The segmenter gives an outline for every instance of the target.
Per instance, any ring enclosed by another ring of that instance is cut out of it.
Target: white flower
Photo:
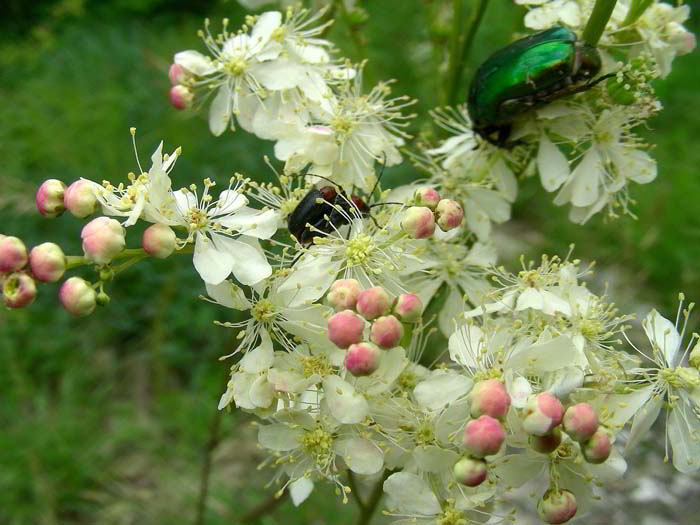
[[[582,17],[581,8],[575,0],[515,0],[516,4],[531,6],[536,5],[541,7],[530,8],[526,15],[524,21],[526,27],[536,30],[542,30],[563,24],[574,27],[578,27],[586,20]]]
[[[400,163],[402,159],[398,149],[409,136],[403,131],[412,115],[402,115],[401,110],[415,102],[407,97],[391,97],[390,82],[379,83],[366,95],[362,94],[362,76],[361,69],[354,79],[340,85],[338,95],[327,99],[330,107],[320,109],[308,125],[302,125],[280,138],[275,147],[276,158],[287,162],[286,172],[298,171],[310,163],[309,174],[330,178],[349,193],[355,186],[366,192],[371,190],[376,180],[374,164],[378,161],[390,166]]]
[[[644,330],[652,346],[651,356],[646,355],[633,346],[638,352],[652,361],[656,365],[652,368],[640,368],[628,370],[629,374],[638,374],[641,379],[632,382],[642,383],[642,387],[629,396],[634,402],[633,408],[636,412],[626,450],[633,448],[647,433],[665,404],[667,408],[666,417],[666,460],[668,460],[668,442],[673,452],[673,466],[681,472],[690,473],[700,469],[700,373],[696,368],[682,366],[697,336],[693,336],[683,352],[682,341],[690,310],[682,311],[682,296],[676,323],[676,325],[660,315],[656,310],[652,310],[642,323]],[[684,318],[683,330],[679,335],[678,328],[682,313]]]
[[[94,183],[96,197],[102,206],[103,212],[107,215],[128,217],[122,224],[126,227],[133,225],[140,218],[152,222],[167,224],[173,224],[167,216],[170,208],[170,193],[171,181],[168,175],[172,169],[180,153],[179,147],[170,155],[162,153],[163,141],[151,156],[152,165],[148,172],[144,172],[139,162],[137,152],[136,158],[140,174],[129,173],[130,184],[125,186],[121,183],[116,187],[107,181],[102,182],[102,187]],[[132,141],[135,132],[132,127]],[[136,152],[136,146],[134,141],[134,148]]]
[[[222,191],[215,202],[208,191],[216,184],[206,178],[202,195],[198,198],[197,189],[193,184],[189,189],[184,188],[172,193],[174,198],[175,224],[188,228],[188,237],[186,242],[195,242],[193,263],[200,276],[206,283],[219,284],[232,273],[240,283],[249,285],[257,283],[271,275],[272,270],[257,240],[270,238],[276,231],[278,220],[276,212],[272,210],[261,211],[247,207],[248,199],[235,188]]]

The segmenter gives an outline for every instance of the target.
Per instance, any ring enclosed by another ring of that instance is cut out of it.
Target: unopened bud
[[[689,355],[689,364],[699,370],[700,370],[700,340],[698,340]]]
[[[433,212],[429,208],[415,206],[407,209],[401,222],[402,228],[407,232],[409,236],[415,239],[421,239],[431,237],[435,230],[435,218]]]
[[[37,293],[36,283],[30,276],[25,273],[13,273],[6,277],[3,283],[3,300],[5,305],[10,308],[22,308],[28,306],[35,300]]]
[[[505,440],[505,432],[500,422],[488,415],[484,415],[476,419],[474,419],[468,422],[464,431],[464,444],[467,449],[473,456],[482,457],[497,454]]]
[[[360,283],[354,279],[341,279],[333,282],[327,297],[329,302],[336,310],[349,309],[354,309],[356,305],[357,299],[362,290]]]
[[[173,107],[179,110],[183,110],[188,108],[191,104],[194,98],[194,95],[190,89],[182,85],[176,85],[171,88],[169,94],[170,100]]]
[[[564,430],[573,440],[581,442],[590,439],[598,428],[598,416],[594,408],[587,403],[580,403],[567,408],[563,420],[563,426]]]
[[[71,277],[64,282],[59,291],[59,299],[64,308],[73,315],[78,316],[86,316],[90,314],[95,310],[97,294],[88,282],[79,277]]]
[[[440,194],[434,188],[430,187],[424,187],[416,190],[414,194],[414,201],[416,205],[426,207],[434,211],[441,199]]]
[[[66,258],[60,246],[54,243],[46,242],[35,247],[30,251],[29,258],[29,263],[33,276],[39,280],[45,282],[56,282],[62,277],[66,269]]]
[[[125,246],[125,231],[118,221],[104,216],[92,220],[81,230],[82,245],[86,258],[99,264],[104,264],[110,262],[112,258],[122,251]]]
[[[162,224],[153,224],[145,230],[142,239],[142,245],[146,253],[154,257],[163,259],[172,254],[176,247],[177,243],[177,238],[174,231],[169,226]]]
[[[612,450],[612,441],[608,432],[603,427],[599,427],[591,437],[589,440],[582,444],[582,450],[585,460],[590,463],[597,464],[605,462],[608,458]]]
[[[389,349],[398,346],[404,334],[404,328],[400,321],[392,315],[378,317],[372,324],[371,329],[371,339],[375,344],[384,349]]]
[[[487,474],[487,463],[482,459],[467,457],[461,459],[454,465],[453,470],[455,478],[460,484],[471,487],[474,487],[479,485],[486,480]]]
[[[363,342],[364,343],[354,344],[348,348],[345,358],[345,365],[347,369],[355,377],[371,375],[379,366],[381,351],[378,347],[371,343]]]
[[[104,291],[101,291],[97,294],[96,299],[96,304],[100,306],[106,306],[110,301],[110,297]]]
[[[64,204],[66,209],[73,215],[79,218],[83,218],[88,216],[98,210],[99,203],[95,195],[95,191],[93,183],[85,180],[78,180],[66,188],[64,195]]]
[[[185,68],[178,64],[173,63],[170,67],[168,72],[168,76],[170,81],[173,86],[184,83],[190,75]]]
[[[421,317],[422,313],[423,305],[419,297],[414,294],[400,294],[397,298],[393,311],[401,321],[410,323],[418,321]]]
[[[53,218],[57,217],[65,211],[64,198],[64,194],[66,187],[62,181],[55,179],[48,179],[41,184],[36,194],[36,205],[39,212],[43,217]]]
[[[23,268],[27,263],[28,259],[27,250],[24,244],[19,238],[11,236],[6,236],[0,239],[0,273],[9,273],[17,271]]]
[[[437,225],[444,231],[449,231],[461,225],[464,218],[464,212],[460,204],[456,201],[449,199],[442,199],[437,205],[436,209]]]
[[[511,403],[510,397],[506,390],[505,385],[499,380],[494,378],[477,382],[469,393],[469,397],[471,404],[470,408],[472,417],[478,417],[485,414],[497,419],[503,419],[507,413]]]
[[[577,510],[577,505],[575,496],[569,491],[564,489],[556,491],[551,489],[546,491],[542,498],[537,505],[538,516],[545,522],[551,524],[561,524],[566,522],[573,518]]]
[[[368,321],[389,313],[391,306],[391,302],[389,297],[385,290],[381,287],[373,287],[361,292],[358,296],[356,307],[358,312]]]
[[[351,310],[345,310],[335,314],[328,319],[328,337],[334,344],[340,348],[346,348],[355,343],[359,343],[363,338],[363,333],[366,321]]]
[[[559,428],[554,428],[550,433],[543,436],[530,435],[528,439],[530,445],[532,449],[540,453],[549,454],[558,448],[562,440],[562,434]]]
[[[529,434],[543,436],[551,432],[553,428],[561,423],[564,413],[564,408],[560,401],[550,392],[543,392],[528,399],[525,409],[525,416],[523,420],[523,428]]]

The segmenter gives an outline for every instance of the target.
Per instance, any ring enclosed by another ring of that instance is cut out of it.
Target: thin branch
[[[220,438],[219,433],[220,425],[223,411],[217,408],[209,427],[209,435],[204,454],[200,479],[200,485],[199,496],[197,504],[197,510],[194,525],[204,525],[206,512],[206,503],[208,495],[213,453],[219,443]]]
[[[253,523],[263,516],[270,513],[278,506],[288,498],[288,491],[284,491],[281,495],[277,496],[276,492],[269,496],[268,498],[252,509],[240,519],[241,523]]]

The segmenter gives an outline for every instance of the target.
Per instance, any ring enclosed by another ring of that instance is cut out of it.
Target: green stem
[[[392,473],[392,471],[386,470],[381,478],[374,487],[368,501],[360,505],[360,515],[357,522],[357,525],[369,525],[383,494],[383,485],[386,480]],[[357,499],[359,503],[360,500],[358,494]]]
[[[611,16],[617,1],[618,0],[597,0],[583,33],[583,40],[587,43],[593,46],[597,45]]]
[[[450,55],[449,82],[447,102],[450,106],[456,104],[464,68],[477,31],[482,21],[487,5],[487,0],[473,0],[473,4],[471,8],[468,21],[464,33],[461,32],[462,26],[462,10],[463,12],[462,0],[453,0],[454,10],[454,23],[453,30],[452,47]]]
[[[653,2],[653,0],[633,0],[630,6],[627,14],[625,19],[622,24],[622,27],[630,25],[634,23],[647,9]]]
[[[66,271],[89,263],[84,256],[66,256]]]

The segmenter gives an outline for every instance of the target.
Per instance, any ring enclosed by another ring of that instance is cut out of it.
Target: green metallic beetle
[[[493,144],[504,147],[507,143],[513,122],[520,114],[571,94],[587,90],[603,78],[591,81],[600,71],[602,66],[600,54],[594,46],[578,40],[576,34],[568,28],[558,27],[540,32],[514,42],[490,56],[477,70],[470,86],[468,101],[468,111],[475,131],[482,137]]]

